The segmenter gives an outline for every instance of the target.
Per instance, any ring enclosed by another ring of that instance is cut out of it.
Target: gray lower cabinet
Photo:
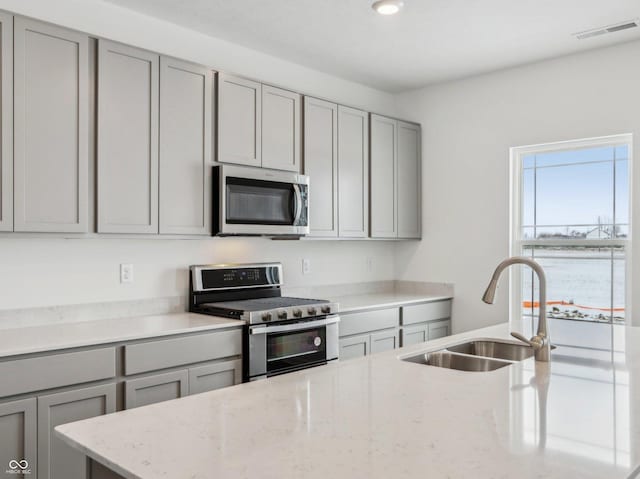
[[[160,57],[160,131],[159,170],[159,233],[164,234],[190,234],[211,235],[212,153],[212,122],[214,74],[209,68],[166,57]]]
[[[13,16],[5,13],[0,13],[0,231],[13,231],[13,226]]]
[[[188,387],[189,375],[187,369],[165,373],[156,374],[135,379],[130,379],[125,382],[125,408],[129,409],[186,396],[188,393]]]
[[[397,200],[398,193],[397,172],[397,138],[398,124],[396,120],[372,114],[370,118],[370,174],[371,190],[370,199],[370,220],[371,238],[394,238],[398,237],[397,224],[398,205]]]
[[[371,338],[369,334],[362,335],[354,336],[339,339],[339,356],[340,360],[347,360],[362,357],[371,354]]]
[[[429,340],[429,333],[427,324],[416,324],[418,325],[403,326],[401,333],[402,337],[402,347],[425,342]]]
[[[27,399],[0,404],[0,470],[31,471],[29,477],[37,477],[37,460],[36,455],[37,433],[37,403],[35,398]]]
[[[309,202],[310,236],[327,237],[338,237],[338,159],[337,155],[338,135],[337,120],[338,104],[310,97],[305,97],[304,102],[304,173],[312,178],[313,184],[309,191]]]
[[[265,168],[301,172],[301,94],[266,85],[262,85],[262,108],[261,125],[262,157],[261,166]]]
[[[242,361],[238,359],[229,361],[194,367],[190,368],[188,372],[189,380],[189,394],[197,394],[218,389],[235,385],[242,382]]]
[[[98,57],[97,189],[98,233],[158,233],[158,197],[159,55],[146,51],[104,40],[99,40]]]
[[[47,395],[38,397],[38,479],[80,479],[87,478],[86,458],[83,454],[67,445],[59,438],[55,436],[54,428],[59,425],[110,413],[115,411],[116,405],[116,384],[106,384]]]
[[[428,327],[429,335],[429,340],[437,339],[451,335],[451,320],[445,320],[443,321],[438,321],[429,323]]]
[[[421,188],[422,183],[421,168],[421,129],[420,125],[398,121],[397,183],[398,187],[397,200],[397,205],[398,216],[397,223],[398,237],[408,239],[419,239],[421,235],[421,219],[422,215],[421,204],[422,199]]]
[[[84,34],[21,17],[15,17],[14,33],[14,230],[20,232],[87,232],[89,227],[88,213],[89,201],[89,38]]]
[[[397,349],[399,346],[399,334],[398,329],[394,329],[390,330],[386,330],[372,333],[370,339],[370,344],[371,354]]]
[[[217,161],[225,163],[231,163],[252,166],[261,166],[262,158],[262,135],[261,131],[262,123],[262,85],[258,82],[221,73],[218,79],[218,97],[217,101],[218,111],[218,135],[217,142],[218,148]]]
[[[338,219],[339,236],[363,238],[369,236],[369,133],[368,114],[363,111],[339,105],[338,110]]]

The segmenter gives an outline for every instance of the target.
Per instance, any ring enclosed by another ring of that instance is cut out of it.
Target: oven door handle
[[[324,326],[337,323],[341,320],[339,316],[332,316],[325,319],[301,322],[290,325],[261,326],[257,327],[251,327],[249,331],[251,335],[296,331],[310,329],[315,327]]]
[[[295,197],[295,209],[293,225],[298,225],[303,208],[302,201],[302,197],[300,187],[298,184],[293,184],[293,186]]]

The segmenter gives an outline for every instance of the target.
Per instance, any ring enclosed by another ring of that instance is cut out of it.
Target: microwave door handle
[[[302,197],[299,184],[293,184],[293,187],[295,195],[295,207],[294,220],[293,225],[298,225],[300,218],[303,208],[302,201]]]

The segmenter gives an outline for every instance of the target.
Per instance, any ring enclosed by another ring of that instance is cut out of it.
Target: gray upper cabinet
[[[13,16],[0,12],[0,147],[0,231],[13,231],[13,226],[13,93]]]
[[[158,157],[159,55],[108,41],[100,40],[98,51],[98,147],[97,151],[98,233],[158,233]]]
[[[88,232],[89,138],[89,36],[72,31],[16,16],[14,31],[14,230],[22,232]]]
[[[305,96],[304,103],[304,173],[312,178],[312,184],[309,191],[309,200],[310,236],[329,237],[336,237],[338,233],[338,137],[337,116],[338,108],[337,104]]]
[[[59,425],[110,413],[115,411],[116,403],[116,384],[110,384],[79,389],[38,397],[38,479],[81,479],[88,478],[86,463],[86,457],[79,451],[69,446],[55,435],[54,428]]]
[[[261,166],[262,161],[261,144],[262,135],[261,131],[262,85],[257,82],[220,73],[218,85],[218,162],[255,166]]]
[[[369,139],[368,116],[366,112],[339,105],[338,110],[338,213],[339,236],[344,237],[367,237],[369,233],[368,229],[369,205],[369,158],[368,151]]]
[[[23,469],[19,466],[26,465],[24,471],[31,471],[30,474],[25,474],[21,477],[37,477],[36,448],[37,441],[36,402],[35,398],[28,399],[0,404],[0,466],[1,470],[10,469],[9,465],[10,461],[20,461],[18,470]]]
[[[270,86],[262,85],[262,167],[267,168],[300,172],[301,168],[301,95],[293,92]]]
[[[394,238],[398,237],[397,226],[398,205],[397,200],[398,191],[397,172],[397,157],[398,121],[377,115],[371,115],[370,144],[371,170],[370,174],[371,190],[370,214],[371,226],[371,237],[378,238]]]
[[[160,233],[175,234],[211,234],[212,150],[213,72],[205,67],[162,56],[160,60],[160,108],[159,229]]]
[[[421,129],[419,125],[398,121],[398,183],[399,187],[397,196],[398,200],[398,238],[421,238],[421,187],[422,183],[421,168]]]

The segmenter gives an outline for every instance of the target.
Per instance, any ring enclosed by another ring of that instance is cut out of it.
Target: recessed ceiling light
[[[405,3],[401,0],[377,0],[372,4],[372,8],[378,13],[384,15],[392,15],[398,13]]]

